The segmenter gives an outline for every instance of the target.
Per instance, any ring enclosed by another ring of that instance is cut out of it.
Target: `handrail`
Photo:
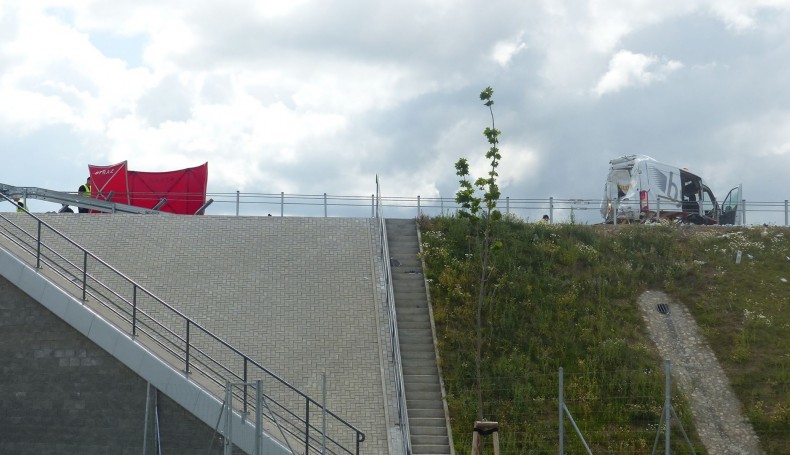
[[[412,454],[410,432],[404,382],[401,361],[397,321],[395,306],[390,254],[389,252],[386,225],[381,202],[380,186],[376,175],[376,217],[378,218],[381,238],[381,244],[385,273],[386,296],[389,319],[389,326],[392,345],[397,401],[398,399],[399,421],[403,442],[404,453],[408,455]]]
[[[32,230],[0,213],[0,234],[22,250],[22,254],[29,254],[35,258],[33,262],[38,270],[44,265],[78,289],[75,296],[84,301],[93,300],[111,312],[110,322],[135,337],[142,337],[166,353],[163,359],[188,374],[198,375],[208,382],[208,390],[220,390],[228,382],[250,382],[252,374],[269,380],[264,397],[280,411],[267,417],[271,420],[280,419],[287,427],[286,431],[304,445],[304,453],[316,453],[320,447],[321,427],[310,420],[311,411],[320,417],[323,410],[322,405],[197,322],[30,212],[24,210],[29,220],[36,224]],[[328,427],[334,431],[325,438],[331,445],[327,453],[360,454],[360,445],[365,439],[365,434],[330,410],[326,409],[326,415],[333,420]],[[243,408],[238,411],[245,412],[255,404],[245,388],[239,396]],[[4,194],[0,194],[0,203],[4,200],[16,206],[14,202]],[[49,243],[43,241],[43,234],[55,235]],[[62,249],[56,250],[56,241]],[[218,353],[225,354],[218,359]]]

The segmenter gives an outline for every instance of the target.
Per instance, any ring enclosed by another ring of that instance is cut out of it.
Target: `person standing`
[[[90,198],[91,196],[91,178],[90,176],[86,179],[86,183],[80,186],[78,190],[78,193],[80,196]],[[78,209],[79,213],[90,213],[88,208],[79,207]]]
[[[19,197],[15,198],[16,205],[18,206],[16,211],[19,213],[23,213],[27,208],[25,202],[20,198]]]

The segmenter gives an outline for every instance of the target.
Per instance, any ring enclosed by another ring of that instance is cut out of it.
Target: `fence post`
[[[785,226],[788,226],[788,200],[785,200],[784,203],[785,210],[784,208],[785,216]]]
[[[283,217],[284,215],[284,192],[281,192],[281,212],[280,216]]]
[[[553,215],[554,207],[554,202],[553,197],[550,197],[549,200],[550,208],[549,206],[550,217],[550,221],[553,225],[553,221],[554,217]]]
[[[371,218],[375,218],[375,198],[373,194],[371,196]]]
[[[185,373],[189,373],[190,351],[190,320],[186,318],[186,335],[185,358]]]
[[[226,421],[225,419],[224,449],[224,455],[232,455],[232,418],[233,414],[232,409],[232,386],[230,382],[226,380],[225,399],[225,404],[224,408]]]
[[[84,301],[86,300],[87,278],[87,260],[88,252],[85,250],[83,250],[83,258],[82,281],[82,300]]]
[[[240,192],[238,189],[236,192],[236,214],[237,218],[239,216],[240,198]]]
[[[746,224],[746,201],[747,200],[743,199],[741,201],[742,205],[740,219],[741,217],[741,221],[740,225],[742,226]]]
[[[419,218],[421,215],[421,199],[419,194],[417,197],[417,217]]]
[[[506,198],[506,214],[510,215],[510,200],[509,196],[507,197]]]
[[[41,220],[38,220],[37,227],[37,234],[36,257],[36,268],[38,269],[40,268],[41,246],[41,224],[42,224]]]
[[[657,197],[656,200],[656,221],[660,221],[660,198]]]
[[[326,425],[327,421],[326,398],[326,374],[324,371],[322,374],[322,433],[321,454],[324,455],[326,452]]]
[[[665,402],[664,406],[665,414],[664,421],[665,419],[665,455],[670,455],[670,436],[671,402],[671,360],[665,360]]]
[[[133,284],[133,301],[132,328],[132,333],[133,337],[136,336],[136,323],[137,301],[136,297],[137,293],[137,285]]]
[[[325,219],[327,216],[327,193],[323,193],[323,198],[324,214]]]
[[[255,448],[254,455],[262,455],[262,446],[261,448],[262,439],[261,435],[262,431],[262,380],[258,379],[256,382],[256,412],[255,429],[256,433],[255,440]]]
[[[564,398],[563,390],[564,384],[563,373],[563,369],[561,366],[559,369],[559,393],[558,397],[559,405],[559,455],[564,455],[564,412],[563,414]]]

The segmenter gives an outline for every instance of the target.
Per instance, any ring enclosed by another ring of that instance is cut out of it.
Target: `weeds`
[[[790,313],[790,284],[780,278],[790,279],[790,243],[781,229],[685,228],[664,225],[600,226],[528,224],[506,217],[497,227],[504,253],[496,256],[492,265],[493,298],[486,308],[482,367],[485,419],[500,421],[503,453],[556,453],[558,368],[563,367],[567,374],[565,393],[570,410],[593,440],[593,452],[643,452],[652,445],[663,399],[662,361],[646,334],[636,303],[637,295],[648,289],[663,289],[688,305],[725,369],[767,453],[780,453],[790,440]],[[475,311],[467,295],[475,278],[468,263],[475,260],[457,218],[421,219],[424,257],[431,289],[457,454],[469,453],[472,423],[475,418],[474,344]],[[684,398],[676,395],[673,402],[699,453],[705,453],[696,441]],[[577,442],[569,442],[568,452],[577,452]],[[737,250],[742,252],[742,264],[735,264]],[[672,453],[687,453],[682,443]]]

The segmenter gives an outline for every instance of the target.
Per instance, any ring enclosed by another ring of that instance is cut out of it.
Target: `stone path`
[[[741,405],[730,387],[729,382],[713,352],[699,332],[695,321],[683,304],[658,291],[647,291],[639,297],[638,301],[651,337],[663,358],[671,361],[673,381],[677,382],[690,403],[698,434],[708,453],[727,455],[755,455],[764,453],[759,446],[759,441],[749,422],[742,414]],[[670,310],[669,314],[661,314],[657,309],[657,304],[667,304]]]

